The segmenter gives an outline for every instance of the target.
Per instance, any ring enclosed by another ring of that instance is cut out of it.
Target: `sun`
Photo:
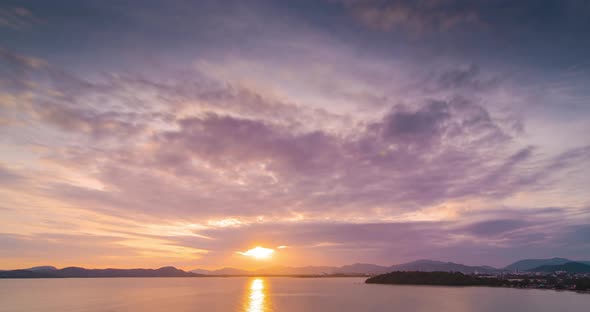
[[[264,259],[268,259],[272,256],[275,251],[275,250],[258,246],[256,247],[248,250],[244,252],[236,252],[239,254],[261,260]]]

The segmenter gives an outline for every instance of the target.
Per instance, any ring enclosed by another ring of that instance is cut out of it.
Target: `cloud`
[[[582,1],[573,0],[561,1],[539,1],[529,0],[513,2],[496,2],[453,0],[420,0],[416,1],[396,0],[362,0],[354,1],[344,0],[339,2],[346,7],[357,21],[371,30],[388,32],[393,31],[414,34],[435,34],[480,32],[478,33],[495,32],[500,33],[509,29],[518,34],[540,28],[546,33],[553,33],[556,29],[574,31],[579,27],[587,27],[588,23],[583,16],[590,11],[590,7]]]
[[[408,112],[401,109],[396,109],[391,112],[384,119],[382,133],[385,139],[395,142],[408,142],[411,144],[423,144],[428,146],[432,146],[434,140],[438,139],[445,134],[443,128],[450,117],[449,107],[447,103],[441,102],[431,102],[426,106],[415,112]]]
[[[584,252],[575,248],[582,248],[585,242],[579,240],[585,228],[583,220],[570,219],[572,215],[570,208],[554,208],[550,209],[532,208],[525,213],[529,220],[525,221],[518,219],[522,213],[522,209],[488,210],[485,221],[467,221],[475,215],[469,212],[463,214],[457,220],[442,222],[394,222],[354,224],[346,223],[315,222],[258,223],[232,228],[216,228],[206,229],[201,233],[216,238],[212,241],[194,242],[184,238],[179,238],[179,243],[191,246],[201,246],[211,250],[212,259],[203,259],[205,265],[211,260],[214,266],[215,257],[223,257],[225,250],[233,250],[251,246],[252,242],[271,245],[282,243],[290,245],[275,256],[287,259],[302,254],[310,261],[316,264],[329,263],[335,264],[334,259],[345,259],[335,263],[342,264],[357,261],[389,265],[424,258],[432,258],[479,265],[484,264],[503,266],[522,257],[530,256],[549,257],[554,256],[547,246],[571,245],[572,249],[560,255],[579,259],[584,257]],[[565,237],[564,233],[577,233]],[[482,257],[486,257],[488,262],[482,262]],[[293,259],[295,265],[300,259]]]
[[[26,8],[22,7],[4,7],[0,9],[0,27],[5,27],[10,29],[19,31],[23,30],[30,29],[34,24],[39,23],[39,19],[34,16],[31,11]]]
[[[587,247],[590,243],[587,238],[589,237],[590,233],[590,224],[581,224],[579,225],[573,226],[567,229],[564,238],[569,244],[580,244]]]
[[[37,233],[33,235],[21,235],[0,233],[0,243],[3,247],[0,253],[3,259],[3,265],[13,269],[49,264],[61,267],[72,266],[78,266],[83,262],[90,268],[103,267],[129,267],[129,258],[134,258],[140,260],[133,263],[133,267],[158,267],[158,263],[163,260],[173,263],[182,264],[188,260],[193,261],[203,255],[203,251],[199,249],[179,246],[170,241],[153,238],[131,238],[118,235],[104,235]]]
[[[35,107],[34,113],[36,117],[47,123],[54,125],[63,131],[72,133],[85,134],[92,138],[97,139],[111,138],[115,137],[119,140],[128,137],[135,136],[144,130],[144,125],[133,123],[134,114],[130,113],[106,112],[99,112],[63,106],[58,104],[46,103]]]
[[[104,185],[101,191],[56,183],[45,189],[60,197],[111,212],[120,208],[157,213],[180,212],[198,216],[222,217],[226,214],[252,216],[270,213],[274,215],[304,215],[312,219],[336,210],[354,216],[359,209],[394,214],[451,200],[478,197],[503,198],[530,187],[543,177],[567,167],[570,161],[577,161],[574,151],[570,157],[561,156],[561,164],[542,165],[531,170],[524,166],[535,156],[533,147],[525,147],[511,154],[506,152],[513,141],[504,124],[493,118],[490,112],[475,100],[459,97],[393,105],[387,112],[371,121],[360,121],[346,129],[327,130],[321,126],[321,121],[339,120],[338,116],[310,110],[301,105],[283,103],[251,91],[244,91],[200,75],[193,80],[186,79],[171,83],[133,75],[110,75],[101,82],[87,82],[57,69],[47,66],[33,70],[31,74],[50,77],[48,87],[57,91],[48,93],[38,86],[31,89],[36,95],[27,106],[16,107],[41,125],[54,127],[62,133],[79,139],[77,148],[63,147],[48,158],[64,166],[78,170],[92,169],[92,177]],[[476,74],[467,74],[468,78],[447,78],[455,84],[462,84]],[[313,114],[319,125],[304,123]],[[84,138],[103,143],[88,146]],[[27,62],[13,62],[30,69]],[[202,191],[194,193],[188,185]]]
[[[489,221],[485,221],[473,224],[466,228],[467,231],[475,235],[482,236],[492,236],[500,234],[524,227],[528,224],[521,220],[491,220]]]
[[[46,183],[43,192],[89,209],[117,215],[141,212],[160,215],[185,214],[194,217],[225,218],[229,216],[320,219],[337,211],[347,218],[398,216],[409,211],[438,205],[445,202],[482,198],[498,200],[543,185],[549,177],[584,159],[585,149],[571,151],[552,159],[541,159],[532,146],[517,146],[507,123],[495,117],[491,111],[475,98],[456,96],[427,98],[393,105],[386,111],[368,120],[334,114],[298,103],[288,103],[257,90],[246,89],[216,80],[199,71],[176,73],[181,79],[164,79],[129,73],[109,74],[96,81],[86,81],[52,66],[37,67],[23,61],[26,57],[6,52],[4,59],[37,83],[24,85],[30,94],[27,105],[5,107],[29,118],[29,122],[47,128],[72,141],[51,143],[45,159],[68,170],[82,172],[99,187],[90,187],[55,181]],[[481,74],[475,66],[443,73],[436,80],[440,85],[472,86]],[[4,93],[17,96],[23,91],[7,88]],[[345,120],[353,120],[346,127],[341,123]]]
[[[353,216],[360,210],[394,214],[452,200],[481,197],[499,199],[532,187],[557,170],[552,161],[532,168],[527,164],[534,155],[534,149],[527,147],[508,155],[494,152],[509,143],[510,139],[482,108],[469,102],[435,102],[426,103],[415,111],[403,106],[395,106],[380,120],[361,127],[354,136],[341,136],[317,130],[312,132],[296,131],[290,127],[269,121],[233,117],[209,113],[196,117],[184,118],[177,121],[178,129],[158,131],[144,145],[130,146],[114,151],[102,161],[96,176],[105,186],[104,192],[55,185],[56,196],[113,208],[120,207],[158,214],[174,212],[199,216],[222,217],[227,214],[253,217],[259,215],[276,216],[298,214],[317,219],[336,211]],[[83,159],[97,157],[96,151],[91,151]]]
[[[476,91],[481,91],[499,86],[501,81],[499,77],[487,77],[483,76],[479,67],[473,63],[469,65],[455,68],[444,71],[435,76],[436,84],[436,88],[439,90],[451,90],[464,89]]]
[[[448,0],[440,1],[424,1],[349,1],[345,3],[350,9],[355,17],[363,24],[372,29],[381,31],[406,30],[416,33],[439,31],[446,31],[450,29],[467,26],[474,27],[482,27],[482,23],[480,15],[475,6],[463,1]]]
[[[16,69],[20,69],[21,66],[30,68],[34,69],[38,69],[47,65],[45,61],[39,58],[24,55],[15,53],[15,52],[5,48],[0,48],[0,56],[2,60],[6,64],[16,67]]]
[[[124,259],[130,257],[139,260],[132,265],[141,266],[157,266],[163,259],[186,267],[187,263],[218,267],[220,262],[230,265],[240,265],[239,259],[231,258],[235,251],[261,246],[277,246],[282,243],[289,246],[274,255],[276,261],[283,261],[283,265],[300,266],[302,262],[317,265],[341,265],[357,261],[388,265],[425,258],[479,265],[484,264],[503,266],[522,257],[550,257],[555,255],[554,246],[568,246],[567,250],[562,248],[558,255],[575,259],[583,259],[586,242],[583,238],[588,226],[584,222],[588,216],[587,208],[573,213],[571,208],[531,208],[525,212],[521,209],[512,208],[501,210],[487,210],[483,212],[466,212],[459,219],[442,222],[393,222],[371,223],[321,222],[266,222],[246,224],[235,227],[205,227],[192,230],[211,239],[204,239],[188,235],[168,235],[160,229],[152,234],[142,234],[135,228],[122,223],[121,228],[127,230],[94,235],[53,232],[39,232],[33,235],[0,234],[0,244],[11,253],[3,256],[5,263],[14,263],[13,268],[25,265],[18,259],[28,258],[35,259],[30,265],[55,264],[60,266],[77,264],[83,262],[97,267],[129,265]],[[479,217],[485,213],[487,220],[474,222],[469,220]],[[115,226],[102,219],[102,227]],[[526,222],[520,219],[523,215],[527,217]]]
[[[23,178],[24,177],[13,170],[10,169],[5,167],[1,162],[0,164],[0,184],[12,184],[14,183],[21,182]]]

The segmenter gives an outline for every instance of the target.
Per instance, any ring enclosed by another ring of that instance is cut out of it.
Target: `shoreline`
[[[581,294],[590,294],[590,290],[561,289],[549,288],[525,287],[496,286],[482,285],[443,285],[421,284],[404,284],[382,283],[365,283],[363,284],[372,285],[399,286],[413,286],[436,287],[440,287],[463,288],[491,288],[496,289],[500,288],[505,289],[530,290],[541,290],[545,291],[566,292],[571,292]]]

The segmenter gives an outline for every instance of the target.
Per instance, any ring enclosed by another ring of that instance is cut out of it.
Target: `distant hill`
[[[335,267],[325,266],[315,266],[295,267],[277,266],[256,270],[252,273],[263,275],[314,275],[333,274]]]
[[[57,276],[53,275],[42,272],[37,272],[26,270],[9,270],[5,271],[0,271],[0,278],[55,278],[59,276]]]
[[[570,273],[590,273],[590,265],[578,262],[568,262],[568,263],[557,265],[545,265],[541,266],[528,270],[530,272],[551,272],[564,271]]]
[[[190,271],[188,271],[196,274],[207,275],[211,275],[212,270],[202,269],[195,269]]]
[[[426,272],[439,271],[451,272],[474,273],[494,273],[502,271],[489,266],[470,266],[449,262],[445,262],[429,260],[419,260],[412,262],[390,266],[382,266],[373,264],[361,263],[357,263],[350,265],[345,265],[340,267],[322,266],[292,267],[282,267],[280,266],[250,271],[241,270],[233,268],[226,268],[218,270],[211,270],[195,269],[190,272],[208,275],[222,275],[226,276],[233,275],[372,275],[381,274],[394,271],[422,271]]]
[[[441,272],[450,272],[473,273],[496,273],[501,271],[501,270],[488,266],[469,266],[461,264],[450,262],[445,262],[429,260],[418,260],[412,262],[396,265],[389,267],[389,271],[404,271]]]
[[[52,266],[36,266],[38,267],[34,267],[26,269],[24,270],[35,272],[53,272],[58,270],[56,267]]]
[[[369,274],[373,275],[376,274],[382,274],[391,271],[391,267],[381,266],[373,264],[356,263],[351,265],[346,265],[336,269],[336,270],[332,271],[337,274]]]
[[[550,265],[559,265],[571,262],[575,262],[575,261],[563,258],[552,258],[548,259],[527,259],[518,261],[511,264],[503,268],[509,272],[519,271],[527,271],[541,266]]]
[[[223,269],[211,270],[199,269],[191,270],[190,272],[199,274],[210,275],[247,275],[252,272],[250,272],[246,270],[244,270],[233,268],[221,268]]]
[[[189,271],[194,273],[215,276],[234,276],[269,275],[314,275],[331,274],[337,267],[319,266],[293,267],[279,266],[274,266],[272,267],[249,271],[235,268],[225,268],[214,270],[197,269]]]
[[[0,278],[91,278],[114,277],[197,277],[202,275],[177,269],[173,267],[164,267],[157,269],[88,269],[77,267],[70,267],[59,269],[48,267],[23,269],[22,270],[0,271]]]

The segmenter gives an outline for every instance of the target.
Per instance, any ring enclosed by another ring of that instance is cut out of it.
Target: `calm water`
[[[109,311],[250,311],[254,312],[269,311],[448,311],[454,312],[471,311],[553,311],[590,311],[590,295],[565,292],[469,287],[465,288],[414,286],[365,285],[362,278],[155,278],[119,278],[115,279],[42,279],[0,280],[0,311],[88,312]]]

